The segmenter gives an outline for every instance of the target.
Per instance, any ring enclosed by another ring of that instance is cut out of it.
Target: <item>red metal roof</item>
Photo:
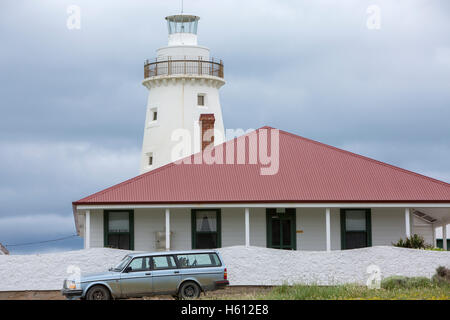
[[[450,202],[450,184],[327,145],[279,130],[279,169],[276,175],[260,175],[260,168],[266,166],[259,164],[170,164],[131,179],[73,203],[74,205],[89,204],[159,204],[188,203],[217,203],[312,202]],[[215,147],[214,151],[224,149],[237,141],[248,140],[248,134]],[[259,133],[263,130],[277,130],[269,127],[265,127],[254,131]]]

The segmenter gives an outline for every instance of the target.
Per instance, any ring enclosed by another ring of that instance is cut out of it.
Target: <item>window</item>
[[[137,258],[134,258],[128,266],[128,268],[130,268],[132,269],[128,272],[139,272],[146,271],[150,270],[150,258],[148,257],[141,257]]]
[[[131,258],[130,256],[125,256],[119,264],[115,267],[114,266],[114,271],[122,271],[125,267],[130,262]]]
[[[149,163],[148,161],[149,166],[152,166],[153,164],[153,155],[150,155],[149,158]]]
[[[150,112],[149,118],[150,124],[155,125],[158,119],[158,108],[152,108],[151,107]]]
[[[219,248],[221,245],[221,214],[219,209],[215,210],[192,210],[192,245],[194,249],[204,249]]]
[[[212,267],[221,266],[221,263],[216,253],[202,253],[200,254],[195,254],[177,255],[176,257],[180,268],[206,267]]]
[[[128,250],[134,250],[134,230],[133,215],[133,211],[104,211],[104,246],[107,247]]]
[[[148,167],[152,167],[154,163],[154,156],[153,152],[150,152],[146,154],[147,158],[147,165]]]
[[[198,106],[205,106],[205,94],[198,94]]]
[[[157,257],[152,257],[153,263],[153,270],[168,269],[176,269],[177,267],[175,260],[173,256],[155,256]]]
[[[371,246],[371,213],[370,209],[341,209],[341,245],[342,249],[348,249],[361,248]]]

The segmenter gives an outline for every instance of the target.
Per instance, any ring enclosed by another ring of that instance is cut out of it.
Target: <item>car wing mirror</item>
[[[124,273],[127,273],[132,271],[132,267],[129,266],[125,268]]]

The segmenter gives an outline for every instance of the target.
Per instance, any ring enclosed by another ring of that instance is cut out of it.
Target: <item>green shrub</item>
[[[386,278],[381,281],[381,286],[383,289],[390,290],[400,288],[405,288],[408,278],[404,276],[393,276]]]
[[[433,280],[438,283],[440,284],[444,283],[445,284],[450,284],[450,269],[443,266],[441,266],[436,269],[436,273],[433,277]]]
[[[396,243],[393,243],[394,246],[399,247],[407,248],[420,249],[427,249],[433,247],[430,245],[426,244],[424,239],[421,235],[414,234],[413,236],[409,237],[408,236],[405,240],[401,239]]]
[[[431,279],[424,277],[411,277],[413,278],[408,278],[407,283],[407,288],[420,288],[433,286],[433,283]]]
[[[424,277],[414,277],[396,276],[392,276],[382,280],[381,285],[382,288],[387,290],[402,289],[409,289],[429,287],[433,286],[433,281],[428,278]]]

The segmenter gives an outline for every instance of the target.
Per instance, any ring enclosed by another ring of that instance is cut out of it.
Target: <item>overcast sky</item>
[[[185,11],[199,15],[199,43],[210,48],[213,56],[224,60],[227,84],[220,90],[225,128],[255,128],[268,125],[358,153],[448,182],[450,175],[450,1],[426,0],[370,0],[291,0],[185,0]],[[147,95],[147,89],[141,85],[144,60],[155,57],[155,50],[167,44],[167,30],[164,17],[180,11],[180,0],[128,1],[94,0],[0,0],[0,243],[11,244],[39,241],[69,236],[75,233],[71,202],[138,174]],[[40,252],[82,248],[82,238],[32,246],[9,247],[12,253]],[[70,30],[66,27],[67,7],[73,3],[81,7],[81,30]],[[381,28],[377,30],[367,28],[368,5],[377,5],[381,10]]]

